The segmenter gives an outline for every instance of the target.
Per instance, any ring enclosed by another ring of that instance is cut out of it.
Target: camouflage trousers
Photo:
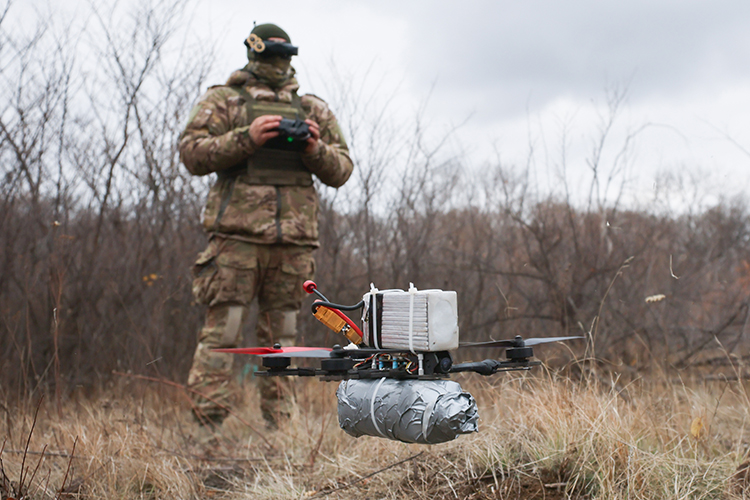
[[[242,326],[247,316],[250,303],[257,297],[259,305],[256,333],[259,346],[271,346],[277,342],[284,346],[293,346],[296,340],[296,319],[305,293],[302,287],[303,281],[314,278],[313,247],[292,245],[264,245],[214,237],[205,251],[201,253],[193,268],[193,292],[197,302],[207,306],[205,325],[199,333],[198,344],[188,378],[188,386],[205,397],[192,393],[196,416],[214,421],[221,421],[235,402],[238,389],[233,373],[234,354],[211,352],[216,347],[237,347],[242,340]],[[269,422],[275,423],[281,415],[288,415],[291,392],[291,380],[284,377],[256,377],[261,397],[260,407],[263,417]]]

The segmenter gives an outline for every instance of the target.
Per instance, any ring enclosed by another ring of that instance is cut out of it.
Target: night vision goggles
[[[244,42],[245,46],[253,52],[263,57],[269,57],[278,56],[288,58],[292,56],[298,55],[298,48],[290,43],[286,42],[280,42],[268,40],[265,41],[255,34],[250,34],[248,38]]]

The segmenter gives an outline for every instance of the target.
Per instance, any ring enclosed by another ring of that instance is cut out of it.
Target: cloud
[[[493,111],[478,114],[521,113],[528,103],[541,106],[560,96],[586,99],[599,95],[607,84],[631,84],[631,95],[635,99],[655,95],[670,95],[703,86],[710,89],[738,79],[750,79],[750,31],[746,28],[750,15],[750,3],[743,0],[710,3],[697,0],[679,1],[675,0],[615,2],[598,0],[576,0],[561,2],[530,0],[523,2],[475,1],[461,4],[423,1],[403,4],[399,14],[407,20],[409,62],[418,86],[426,86],[437,77],[439,98],[450,96],[457,108],[466,109],[469,102],[475,101],[474,108]],[[384,2],[395,8],[396,2]]]

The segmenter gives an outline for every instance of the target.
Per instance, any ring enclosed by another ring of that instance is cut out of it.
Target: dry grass
[[[538,372],[534,376],[508,375],[486,379],[467,377],[457,379],[478,398],[481,418],[479,433],[437,446],[410,445],[369,437],[354,439],[339,430],[336,418],[335,384],[299,380],[296,411],[280,430],[267,433],[253,404],[257,395],[250,383],[242,411],[217,430],[197,426],[189,416],[190,407],[183,392],[167,385],[128,380],[104,397],[68,401],[61,420],[50,400],[42,403],[33,432],[35,405],[8,408],[2,428],[5,441],[0,478],[0,495],[35,499],[66,498],[149,499],[230,498],[234,499],[363,498],[377,499],[416,498],[483,498],[700,499],[742,497],[747,472],[737,466],[748,459],[750,402],[742,384],[737,382],[683,383],[638,380],[624,387],[596,382],[574,382]],[[18,485],[22,465],[28,473]]]

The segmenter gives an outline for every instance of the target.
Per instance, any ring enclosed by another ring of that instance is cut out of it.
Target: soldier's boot
[[[292,377],[257,377],[261,401],[260,406],[262,415],[268,428],[275,429],[284,420],[288,419],[294,399],[294,382]],[[296,337],[296,325],[297,311],[266,310],[259,312],[257,328],[257,334],[259,345],[272,345],[277,342],[283,347],[289,347],[295,345]]]
[[[191,411],[193,418],[200,426],[217,427],[221,426],[223,422],[228,415],[227,411],[211,409],[199,410],[196,405]]]
[[[233,355],[225,353],[215,353],[210,350],[214,347],[204,344],[198,344],[188,379],[188,386],[191,390],[190,395],[193,405],[193,415],[197,422],[202,425],[211,424],[218,425],[227,417],[233,391],[232,371]]]
[[[263,377],[259,379],[259,389],[261,400],[260,408],[262,416],[266,423],[266,427],[270,429],[277,429],[280,423],[288,419],[290,415],[293,398],[291,391],[292,380],[287,377]]]
[[[226,417],[233,406],[239,390],[233,374],[234,354],[215,352],[211,350],[220,347],[236,347],[238,342],[246,310],[242,305],[224,305],[208,307],[205,325],[202,329],[188,378],[188,386],[191,390],[190,395],[193,402],[193,416],[202,425],[210,424],[220,425]]]

